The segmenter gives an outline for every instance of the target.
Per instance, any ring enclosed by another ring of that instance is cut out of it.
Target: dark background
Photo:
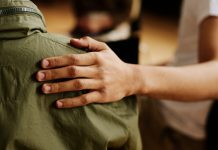
[[[155,13],[159,15],[162,15],[172,17],[178,17],[180,13],[181,6],[182,0],[143,0],[143,11],[149,11]]]
[[[182,0],[142,0],[142,10],[144,11],[148,11],[156,14],[159,15],[167,16],[177,18],[179,16],[180,12],[180,8]],[[52,5],[53,3],[60,2],[60,0],[31,0],[36,3],[40,2],[45,3],[49,5]],[[69,1],[71,0],[62,0],[62,2]]]

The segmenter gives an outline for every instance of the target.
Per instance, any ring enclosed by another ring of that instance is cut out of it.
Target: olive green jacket
[[[101,150],[112,149],[137,150],[141,149],[139,132],[138,131],[138,117],[135,97],[129,97],[119,102],[108,104],[93,104],[88,106],[77,108],[58,110],[53,105],[55,100],[67,97],[76,97],[84,92],[72,92],[60,94],[46,95],[41,94],[39,89],[41,85],[34,78],[34,73],[40,69],[38,63],[45,57],[55,56],[73,53],[75,54],[84,53],[84,51],[68,46],[69,38],[57,35],[47,33],[43,16],[34,4],[28,0],[0,0],[0,150]]]

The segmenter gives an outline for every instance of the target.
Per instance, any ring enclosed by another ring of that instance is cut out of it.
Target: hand
[[[134,84],[137,79],[135,77],[136,72],[133,71],[133,65],[127,64],[120,60],[112,50],[104,43],[99,42],[87,37],[79,39],[71,39],[71,45],[78,48],[85,48],[93,52],[91,52],[84,54],[73,54],[57,57],[47,58],[42,61],[42,68],[46,69],[48,70],[42,70],[38,72],[36,77],[38,81],[47,81],[57,79],[61,79],[66,78],[70,79],[69,81],[57,83],[47,83],[42,86],[42,91],[46,94],[58,93],[62,92],[84,90],[90,90],[90,92],[79,97],[63,99],[56,102],[56,106],[59,108],[70,108],[74,107],[83,106],[92,103],[104,103],[116,101],[121,99],[126,96],[132,95],[136,90],[138,86]]]

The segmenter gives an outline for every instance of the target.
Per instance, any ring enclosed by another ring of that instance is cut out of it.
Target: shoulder
[[[45,44],[41,46],[47,47],[51,47],[56,46],[54,47],[59,47],[63,48],[62,52],[64,52],[64,50],[68,51],[69,50],[73,53],[85,53],[85,51],[71,46],[69,43],[70,43],[70,37],[64,36],[59,34],[47,33],[40,33],[35,35],[36,37],[34,38],[36,38],[41,42]]]
[[[29,68],[30,69],[32,68],[43,59],[47,57],[59,56],[69,54],[76,54],[85,53],[85,51],[71,47],[69,44],[70,38],[63,36],[54,34],[44,33],[38,33],[21,39],[9,40],[1,41],[0,46],[1,44],[0,57],[0,64],[3,65],[5,64],[15,66],[25,70]]]

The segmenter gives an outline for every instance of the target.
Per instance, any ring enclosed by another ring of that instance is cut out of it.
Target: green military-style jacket
[[[136,101],[134,96],[126,98],[118,102],[107,104],[93,104],[84,107],[60,110],[55,108],[53,105],[56,100],[68,97],[76,97],[84,92],[71,92],[59,94],[44,95],[39,91],[41,84],[34,79],[35,73],[40,69],[38,64],[43,58],[68,54],[75,54],[84,53],[84,51],[70,47],[68,44],[70,39],[59,35],[50,34],[46,32],[45,22],[43,16],[34,4],[28,0],[0,0],[0,150],[105,150],[109,149],[137,150],[141,149],[138,127],[138,115]]]

